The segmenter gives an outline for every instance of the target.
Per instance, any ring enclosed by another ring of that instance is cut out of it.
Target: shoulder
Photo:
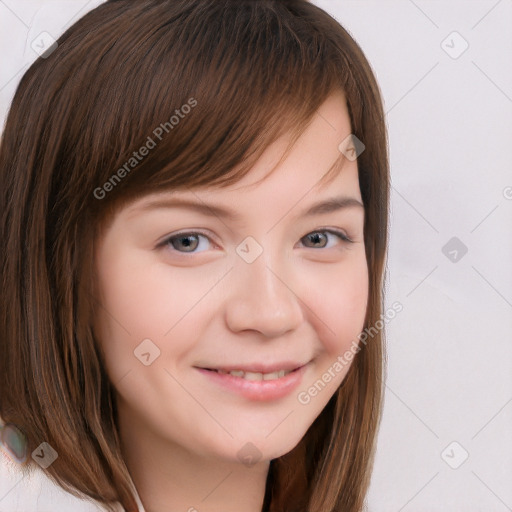
[[[62,512],[71,510],[75,512],[106,512],[100,504],[90,500],[82,500],[67,492],[55,483],[35,463],[28,466],[19,464],[4,443],[0,441],[0,512]],[[0,431],[4,425],[0,418]],[[123,512],[123,508],[119,505],[119,512]]]

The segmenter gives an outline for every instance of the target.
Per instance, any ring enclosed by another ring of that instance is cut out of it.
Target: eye
[[[328,246],[327,244],[329,240],[329,235],[338,237],[340,239],[344,242],[350,243],[354,242],[343,233],[343,232],[335,230],[320,230],[309,233],[301,239],[305,241],[306,247],[313,248],[318,248],[322,249],[327,248],[331,248],[333,245]],[[307,245],[310,243],[312,245]]]
[[[212,241],[206,235],[196,232],[190,232],[186,233],[181,233],[168,238],[162,242],[161,246],[166,247],[179,252],[190,253],[198,253],[208,249],[208,243]],[[206,243],[201,243],[201,240],[206,240]],[[199,248],[202,250],[195,250]]]
[[[181,253],[197,253],[206,251],[210,248],[209,244],[213,243],[207,235],[197,232],[184,232],[172,236],[165,239],[159,246]],[[331,248],[337,244],[334,242],[329,245],[329,237],[336,237],[343,242],[348,243],[354,242],[342,232],[337,230],[319,230],[310,233],[301,239],[306,247],[317,249],[326,249]]]

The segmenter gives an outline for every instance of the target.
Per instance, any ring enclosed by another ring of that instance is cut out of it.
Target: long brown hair
[[[118,436],[115,397],[92,326],[95,304],[92,291],[94,242],[112,215],[125,203],[150,192],[206,185],[226,186],[243,177],[270,144],[285,133],[293,133],[292,145],[330,93],[340,89],[345,93],[353,134],[366,145],[358,159],[359,181],[365,209],[364,239],[370,282],[365,327],[372,326],[380,318],[387,239],[389,180],[386,130],[380,90],[363,52],[346,30],[323,10],[305,0],[110,0],[85,15],[58,39],[56,48],[36,60],[23,76],[8,113],[0,149],[1,238],[5,249],[1,252],[0,415],[4,422],[15,424],[26,436],[29,453],[45,440],[60,456],[46,471],[60,486],[78,496],[88,496],[108,506],[119,501],[127,511],[137,510]],[[369,482],[381,409],[383,366],[383,338],[381,330],[356,355],[345,380],[295,449],[271,462],[263,510],[274,512],[360,512]],[[152,146],[145,156],[133,154],[143,146]]]

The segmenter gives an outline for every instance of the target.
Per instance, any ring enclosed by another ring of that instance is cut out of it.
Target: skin
[[[364,209],[361,205],[309,217],[300,214],[315,202],[343,194],[362,203],[356,162],[344,158],[342,168],[329,180],[321,179],[340,157],[339,144],[352,132],[344,96],[340,91],[328,98],[286,160],[269,174],[284,150],[286,139],[276,141],[242,180],[225,189],[209,187],[144,196],[120,210],[96,246],[96,262],[99,307],[95,327],[104,352],[108,374],[116,390],[122,447],[130,473],[147,512],[241,512],[261,511],[269,462],[293,449],[336,391],[350,367],[346,364],[307,405],[299,402],[298,394],[313,385],[349,347],[363,328],[368,296],[368,274],[363,235]],[[300,385],[286,397],[264,401],[252,400],[218,386],[196,368],[257,362],[290,361],[308,363]],[[200,203],[215,204],[237,211],[241,218],[237,221],[206,215],[180,207],[144,209],[153,199],[186,198]],[[151,339],[161,354],[146,367],[133,354],[143,339]],[[251,264],[241,258],[235,248],[250,235],[264,250]],[[239,453],[249,441],[256,449],[252,465],[242,461]],[[171,236],[201,230],[200,237],[179,238],[161,246]],[[326,229],[340,230],[353,241],[345,242],[335,234],[325,234]]]

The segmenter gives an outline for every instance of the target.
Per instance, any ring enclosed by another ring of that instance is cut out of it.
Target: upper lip
[[[257,363],[233,365],[205,366],[201,367],[202,369],[215,370],[219,370],[227,372],[236,371],[240,371],[258,373],[274,373],[282,370],[289,371],[295,370],[303,366],[308,363],[301,363],[286,361],[270,364],[261,363]]]

